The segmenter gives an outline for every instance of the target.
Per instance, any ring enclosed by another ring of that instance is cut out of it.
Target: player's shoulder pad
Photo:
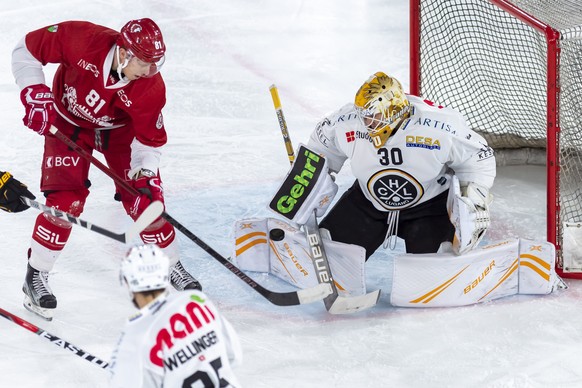
[[[419,128],[441,131],[454,136],[465,136],[467,128],[468,129],[465,117],[458,111],[452,108],[439,105],[429,100],[426,100],[416,96],[408,96],[410,102],[413,108],[407,127],[421,129]]]

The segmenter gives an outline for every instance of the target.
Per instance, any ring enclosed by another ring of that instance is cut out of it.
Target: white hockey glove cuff
[[[278,191],[269,205],[270,210],[303,226],[315,209],[318,217],[324,215],[339,189],[329,172],[326,159],[302,145],[300,145],[295,162]]]
[[[490,216],[488,207],[492,200],[489,190],[483,186],[471,182],[461,187],[460,183],[457,177],[453,175],[447,202],[447,208],[451,222],[455,228],[455,234],[453,242],[453,250],[455,254],[460,255],[473,249],[477,246],[483,237],[490,223]]]

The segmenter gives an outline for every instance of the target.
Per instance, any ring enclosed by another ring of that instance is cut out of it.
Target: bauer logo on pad
[[[269,205],[270,209],[279,214],[291,220],[308,197],[319,178],[325,162],[323,157],[311,151],[303,145],[301,145],[294,163],[290,171],[285,180]]]

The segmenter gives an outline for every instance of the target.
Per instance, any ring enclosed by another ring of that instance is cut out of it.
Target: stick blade
[[[367,294],[359,296],[351,297],[344,297],[338,296],[330,307],[327,309],[329,313],[334,314],[346,314],[358,312],[367,309],[376,305],[378,301],[380,294],[380,290],[376,290]]]
[[[297,292],[298,297],[301,304],[306,304],[322,300],[333,292],[331,285],[328,283],[321,283],[316,286],[308,289],[304,289]]]

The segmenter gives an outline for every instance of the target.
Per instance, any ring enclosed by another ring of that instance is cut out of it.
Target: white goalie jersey
[[[112,357],[110,387],[158,388],[163,387],[218,387],[239,388],[240,385],[231,367],[241,362],[242,353],[238,337],[227,320],[221,316],[214,304],[201,291],[185,291],[170,294],[167,292],[139,311],[137,315],[129,319]]]
[[[436,106],[415,96],[407,96],[413,108],[411,115],[380,149],[376,149],[366,129],[359,119],[351,103],[346,105],[320,122],[312,134],[308,143],[308,148],[325,156],[330,170],[337,173],[348,158],[350,159],[352,172],[357,179],[362,191],[378,210],[385,211],[402,210],[430,200],[448,189],[451,181],[452,169],[461,182],[474,182],[488,189],[492,186],[496,174],[495,161],[492,150],[481,136],[469,128],[463,116],[454,109]]]

